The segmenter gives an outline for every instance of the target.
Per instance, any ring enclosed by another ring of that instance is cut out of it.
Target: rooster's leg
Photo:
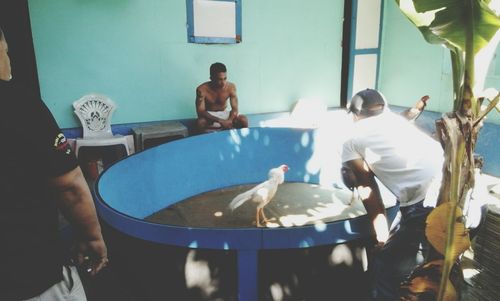
[[[265,223],[266,223],[271,220],[267,218],[264,213],[264,208],[261,208],[261,212],[264,224]]]
[[[262,225],[260,223],[260,212],[261,208],[257,208],[256,215],[256,226],[258,227],[262,227]]]

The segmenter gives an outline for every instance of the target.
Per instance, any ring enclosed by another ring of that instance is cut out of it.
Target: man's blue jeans
[[[428,215],[433,208],[423,206],[423,201],[406,207],[400,207],[401,217],[398,225],[393,227],[388,240],[379,252],[373,255],[372,261],[369,266],[371,279],[370,296],[370,300],[383,301],[388,301],[399,300],[399,288],[400,284],[411,272],[417,265],[422,263],[429,250],[429,244],[426,239],[425,234],[425,222]]]

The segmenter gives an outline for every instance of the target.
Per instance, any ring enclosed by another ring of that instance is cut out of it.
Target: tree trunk
[[[444,149],[445,159],[443,169],[443,179],[437,206],[448,201],[457,202],[458,206],[463,209],[465,201],[475,183],[474,172],[475,168],[474,153],[475,148],[480,125],[474,126],[471,118],[465,117],[458,112],[445,113],[442,118],[436,121],[436,128],[438,137]]]
[[[443,174],[442,185],[438,201],[438,206],[445,203],[450,202],[454,205],[448,214],[448,225],[446,239],[446,247],[440,283],[441,283],[437,297],[437,300],[448,300],[445,282],[450,282],[450,272],[457,259],[455,255],[455,237],[456,223],[465,223],[465,219],[456,220],[457,208],[463,209],[466,200],[470,195],[475,183],[475,162],[474,151],[481,123],[474,124],[471,114],[462,114],[471,110],[469,110],[458,110],[452,113],[443,114],[443,117],[436,122],[436,127],[439,139],[444,149],[445,158],[443,168]],[[464,102],[465,107],[470,107]],[[468,233],[461,234],[468,236]]]

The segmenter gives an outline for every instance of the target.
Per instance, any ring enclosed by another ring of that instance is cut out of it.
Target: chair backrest
[[[111,120],[113,112],[117,107],[109,98],[103,95],[95,94],[88,94],[73,103],[74,113],[78,116],[83,128],[83,138],[96,138],[109,137],[113,136],[111,128]]]

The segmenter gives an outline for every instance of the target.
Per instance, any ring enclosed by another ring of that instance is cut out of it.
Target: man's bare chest
[[[218,105],[222,105],[226,104],[227,100],[229,97],[229,93],[227,92],[216,92],[210,91],[206,94],[205,99],[205,101],[211,104]]]

